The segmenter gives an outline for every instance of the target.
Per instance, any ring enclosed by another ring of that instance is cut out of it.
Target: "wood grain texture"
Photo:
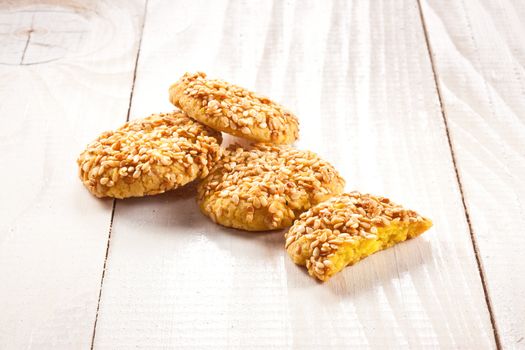
[[[149,1],[131,115],[139,118],[155,111],[170,110],[166,88],[185,71],[203,70],[213,77],[220,77],[268,94],[297,112],[302,123],[299,147],[315,150],[339,168],[347,180],[347,188],[385,195],[434,219],[435,227],[424,236],[378,254],[341,273],[326,284],[317,283],[287,258],[283,248],[283,233],[252,234],[216,226],[200,214],[195,203],[195,188],[189,187],[155,197],[117,201],[108,265],[104,282],[94,348],[113,349],[137,347],[218,348],[449,348],[486,349],[496,346],[448,145],[416,1],[263,2],[256,5],[240,1],[194,1],[190,7],[181,1]]]
[[[525,237],[522,233],[525,222],[525,207],[523,201],[525,195],[525,44],[521,34],[525,32],[525,2],[509,0],[497,2],[487,1],[474,2],[462,1],[447,5],[439,1],[423,1],[422,6],[446,116],[473,231],[478,247],[487,286],[502,346],[506,348],[525,348],[525,264],[522,257],[525,249]]]
[[[125,121],[127,112],[141,20],[144,9],[142,1],[52,1],[36,5],[29,1],[0,2],[0,149],[2,190],[0,207],[0,349],[73,349],[88,348],[91,341],[113,201],[101,201],[94,198],[84,189],[77,175],[76,158],[82,149],[101,131],[115,127]]]

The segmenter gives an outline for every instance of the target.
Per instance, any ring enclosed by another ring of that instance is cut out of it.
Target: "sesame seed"
[[[294,237],[290,236],[292,237],[288,237],[286,240],[285,246],[286,248],[294,241]]]

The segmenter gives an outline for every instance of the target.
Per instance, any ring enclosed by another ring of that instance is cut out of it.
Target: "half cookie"
[[[289,146],[276,146],[265,144],[256,144],[246,149],[236,144],[229,147],[222,158],[211,171],[208,177],[198,186],[198,202],[202,212],[216,222],[222,225],[250,231],[261,231],[278,229],[290,226],[295,218],[301,213],[318,203],[342,192],[344,187],[344,181],[333,166],[320,158],[313,152],[298,150]]]
[[[186,73],[181,79],[169,88],[170,101],[176,106],[183,110],[191,117],[217,130],[254,141],[282,144],[289,144],[297,139],[299,130],[297,118],[280,105],[262,96],[238,86],[219,80],[211,80],[206,78],[206,74],[200,72],[195,74]]]
[[[221,134],[189,118],[182,112],[176,111],[172,113],[152,115],[144,119],[134,120],[125,124],[116,130],[103,133],[82,152],[77,161],[80,169],[79,174],[82,181],[91,193],[98,197],[113,197],[117,198],[136,197],[156,194],[171,190],[190,182],[197,178],[206,176],[214,162],[221,156],[220,144],[222,140]]]
[[[286,242],[285,246],[294,263],[306,266],[310,275],[325,281],[348,265],[351,265],[376,252],[387,248],[395,244],[417,236],[421,234],[432,226],[432,222],[413,211],[405,209],[386,198],[352,192],[328,200],[303,213],[286,234]]]

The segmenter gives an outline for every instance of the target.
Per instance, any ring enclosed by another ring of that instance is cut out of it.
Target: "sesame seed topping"
[[[191,119],[184,112],[177,111],[170,113],[152,115],[143,119],[134,120],[113,131],[104,132],[81,153],[77,161],[79,166],[81,179],[90,192],[99,197],[112,197],[121,198],[161,193],[175,188],[199,177],[205,177],[215,162],[220,158],[221,152],[220,143],[222,139],[219,133]]]
[[[209,176],[198,186],[198,201],[204,213],[214,212],[220,224],[255,231],[276,229],[289,226],[298,215],[312,206],[343,191],[344,181],[332,165],[320,158],[313,152],[298,150],[289,146],[278,146],[267,144],[255,144],[246,148],[234,144],[224,151],[224,155],[211,171]],[[252,212],[254,218],[251,223],[246,223],[245,212]],[[319,177],[322,172],[326,177]]]
[[[199,72],[194,74],[187,73],[170,87],[170,99],[172,103],[186,112],[189,116],[218,130],[255,141],[282,144],[292,143],[298,138],[299,126],[297,117],[280,105],[261,95],[225,81],[208,79],[205,73]]]

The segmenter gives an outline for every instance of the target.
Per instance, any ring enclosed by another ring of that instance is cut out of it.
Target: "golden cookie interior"
[[[137,197],[156,194],[171,190],[208,174],[211,167],[219,158],[221,154],[220,144],[222,140],[220,133],[191,119],[184,112],[176,111],[172,113],[155,114],[143,119],[134,120],[113,131],[104,132],[81,153],[77,161],[81,180],[91,193],[98,197],[112,197],[116,198]]]
[[[298,215],[312,206],[342,192],[344,187],[344,181],[335,168],[312,152],[299,150],[289,146],[278,146],[267,144],[255,144],[246,148],[236,145],[229,146],[222,158],[211,171],[209,176],[198,185],[198,202],[202,212],[216,222],[222,225],[250,231],[261,231],[278,229],[290,226]]]
[[[186,73],[181,79],[169,88],[170,100],[174,105],[183,110],[191,117],[217,130],[254,141],[281,144],[290,144],[298,138],[299,130],[299,124],[296,116],[280,105],[261,95],[225,81],[208,79],[204,73],[199,72],[195,74]]]
[[[285,247],[292,260],[297,264],[306,266],[310,275],[315,277],[322,281],[327,280],[346,266],[351,265],[376,252],[388,248],[395,244],[420,235],[432,226],[432,222],[428,219],[421,216],[412,210],[405,209],[386,198],[352,192],[325,201],[304,212],[285,235],[286,240]]]

